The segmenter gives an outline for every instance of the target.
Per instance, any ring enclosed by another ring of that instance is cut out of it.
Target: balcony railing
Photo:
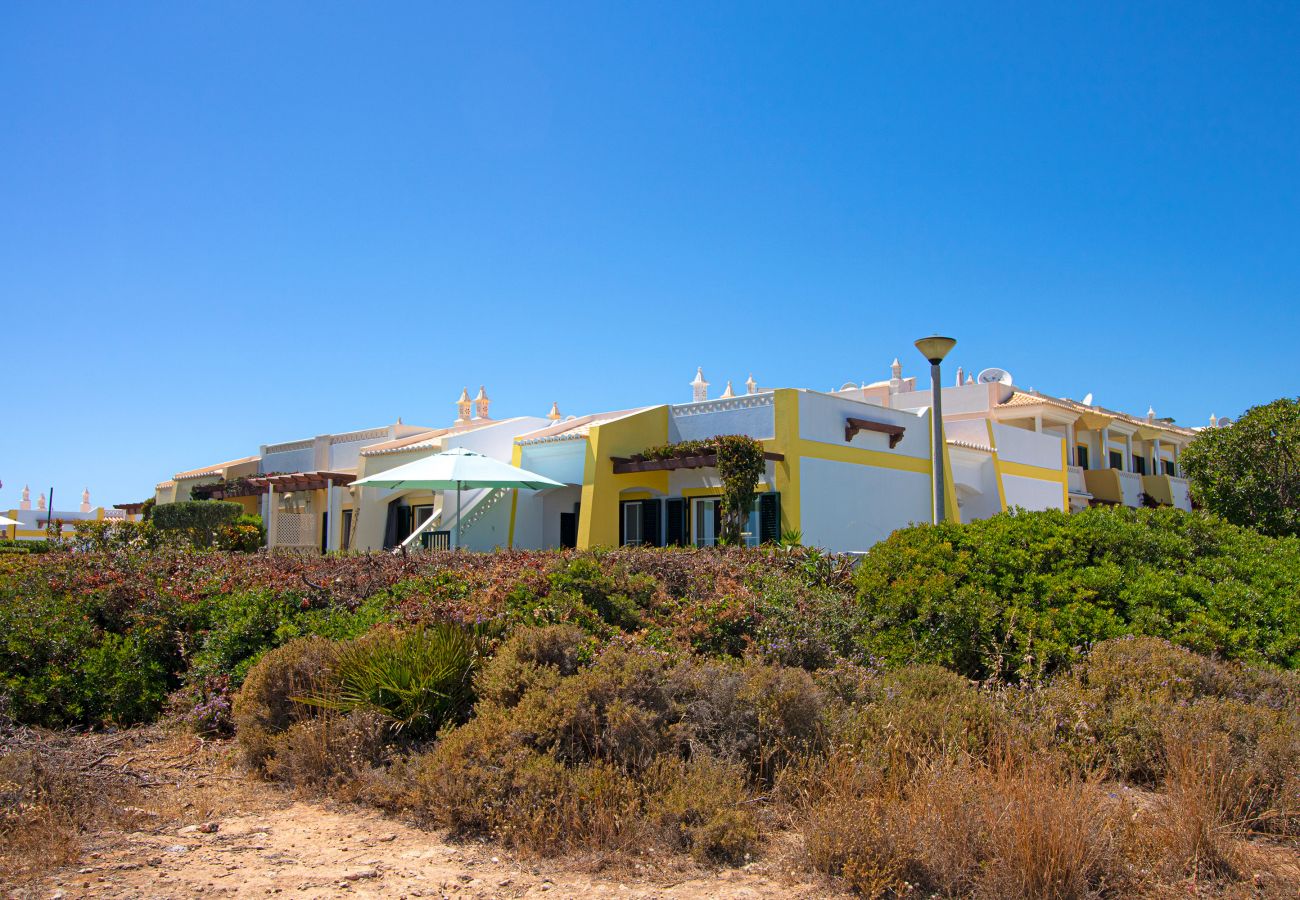
[[[1133,473],[1121,471],[1117,469],[1098,469],[1084,471],[1086,490],[1093,495],[1094,500],[1136,508],[1142,505],[1141,498],[1143,491],[1142,480],[1143,476]]]
[[[1179,477],[1161,474],[1142,476],[1142,486],[1145,493],[1155,502],[1160,505],[1176,507],[1187,511],[1191,511],[1189,484],[1187,480]]]

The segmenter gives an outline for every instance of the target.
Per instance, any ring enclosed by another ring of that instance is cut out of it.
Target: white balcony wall
[[[994,439],[1000,460],[1056,470],[1061,470],[1063,441],[1058,436],[1030,431],[1022,428],[994,423],[992,427]]]

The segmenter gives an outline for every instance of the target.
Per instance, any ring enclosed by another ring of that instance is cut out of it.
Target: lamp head
[[[957,341],[951,338],[933,335],[915,341],[915,345],[924,357],[933,365],[938,365],[950,351]]]

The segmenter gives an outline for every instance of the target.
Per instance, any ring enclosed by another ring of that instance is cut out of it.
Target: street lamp
[[[915,345],[931,366],[933,436],[932,441],[933,505],[933,522],[937,524],[946,518],[943,428],[941,398],[941,383],[940,364],[956,343],[955,339],[934,335],[916,340]]]

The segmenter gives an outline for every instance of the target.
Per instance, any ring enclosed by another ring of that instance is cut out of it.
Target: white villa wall
[[[996,471],[991,453],[950,447],[949,452],[954,485],[957,495],[961,521],[966,522],[990,517],[1002,511]],[[983,422],[979,422],[980,427],[984,428]]]
[[[927,474],[851,464],[805,457],[801,461],[800,514],[804,543],[836,551],[862,551],[888,536],[893,530],[913,523],[929,521],[931,501],[930,479]]]
[[[1019,507],[1029,510],[1065,509],[1065,496],[1061,483],[1009,474],[1003,474],[1003,487],[1008,509]]]
[[[944,416],[986,413],[998,402],[1000,392],[1008,392],[1005,386],[997,384],[972,384],[959,387],[953,386],[942,388],[942,402]],[[889,402],[891,408],[904,409],[928,408],[933,402],[932,391],[928,387],[924,390],[901,392],[890,395]]]
[[[316,470],[314,448],[309,440],[304,446],[292,445],[295,449],[279,451],[269,450],[263,452],[259,468],[259,472],[266,473],[274,472],[283,473],[307,472]]]
[[[1062,452],[1063,442],[1060,437],[997,423],[992,423],[992,430],[999,458],[1004,461],[1060,470],[1062,463]]]
[[[773,438],[775,434],[775,410],[773,393],[766,393],[669,406],[668,442],[704,439],[725,434],[743,434],[760,440]]]
[[[876,450],[897,455],[928,459],[930,454],[930,439],[928,431],[929,413],[888,409],[856,400],[809,391],[800,391],[799,396],[799,429],[801,439],[842,446],[850,446]],[[845,422],[848,417],[864,418],[883,423],[903,426],[905,430],[903,437],[895,449],[889,449],[889,436],[878,432],[860,431],[849,444],[845,442]]]
[[[521,446],[520,466],[525,469],[566,484],[582,485],[588,444],[586,440],[567,440],[557,442],[525,445]]]

